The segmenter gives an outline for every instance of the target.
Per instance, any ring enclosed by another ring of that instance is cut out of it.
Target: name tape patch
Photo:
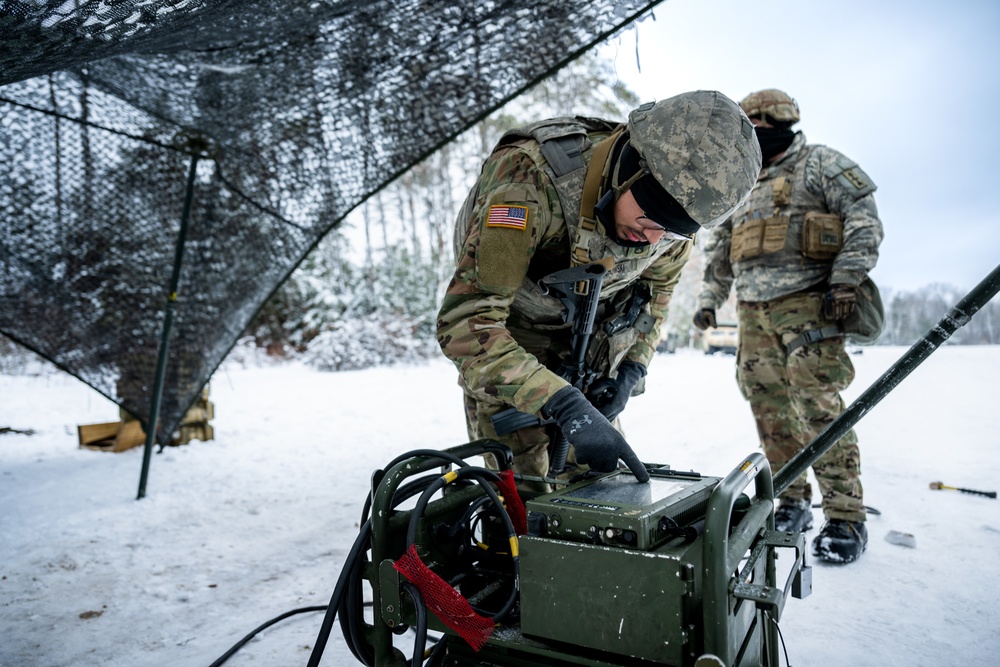
[[[526,227],[528,219],[528,208],[524,206],[505,205],[491,205],[489,209],[486,224],[487,227],[499,227],[524,230]]]

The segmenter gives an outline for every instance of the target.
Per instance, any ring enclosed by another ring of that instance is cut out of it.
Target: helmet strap
[[[617,199],[641,178],[651,173],[644,159],[640,159],[640,163],[641,169],[637,172],[625,182],[618,186],[611,185],[615,193],[615,198]],[[621,161],[619,160],[616,166],[613,182],[618,180],[619,174],[619,170]]]

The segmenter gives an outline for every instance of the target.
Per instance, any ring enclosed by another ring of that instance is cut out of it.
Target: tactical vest
[[[597,322],[610,321],[629,307],[632,290],[627,290],[654,261],[668,253],[679,256],[685,251],[688,242],[661,241],[641,248],[625,248],[609,239],[598,221],[580,214],[588,168],[598,143],[612,135],[619,126],[609,121],[578,116],[546,120],[505,133],[493,151],[509,146],[516,146],[527,154],[550,179],[557,194],[568,234],[572,266],[601,261],[610,267],[605,276],[601,292]],[[526,279],[516,292],[511,306],[512,318],[538,331],[568,329],[571,325],[562,322],[563,306],[556,298],[543,294],[534,280]],[[591,346],[592,366],[615,369],[640,332],[648,332],[653,325],[647,304],[642,314],[631,327],[614,335],[614,340],[605,340],[603,336],[595,336]],[[479,193],[480,184],[478,180],[461,208],[456,225],[454,243],[456,258],[463,252],[467,228]],[[515,328],[515,322],[508,322],[508,327]]]
[[[602,302],[634,282],[656,259],[669,252],[680,254],[684,249],[684,243],[663,241],[640,248],[625,248],[609,239],[598,221],[580,215],[587,169],[598,142],[611,136],[618,126],[610,121],[583,117],[566,117],[547,120],[508,131],[493,150],[516,145],[534,161],[550,179],[558,196],[569,238],[572,266],[602,261],[611,266],[605,276],[601,297]],[[562,306],[556,299],[543,295],[534,280],[526,279],[516,293],[513,309],[527,320],[543,324],[553,322],[561,316]],[[478,180],[459,213],[454,236],[455,259],[463,252],[467,228],[479,191]]]
[[[830,213],[822,197],[806,189],[805,167],[808,158],[816,146],[804,145],[793,160],[784,161],[766,170],[744,205],[734,213],[732,220],[732,240],[730,259],[735,271],[740,272],[760,267],[794,267],[798,273],[816,275],[820,280],[828,274],[833,261],[843,244],[843,223],[838,215]],[[840,160],[830,167],[827,177],[849,178],[854,165]],[[871,190],[856,193],[860,197],[875,189],[872,185]]]

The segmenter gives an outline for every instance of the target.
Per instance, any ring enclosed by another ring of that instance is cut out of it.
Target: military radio
[[[770,470],[762,454],[753,453],[723,479],[649,465],[650,483],[639,484],[628,470],[589,475],[554,492],[536,496],[524,502],[522,530],[512,541],[497,514],[511,508],[513,486],[506,486],[494,503],[474,478],[498,474],[466,464],[467,458],[488,453],[509,464],[510,452],[494,441],[482,440],[441,452],[417,452],[376,473],[371,506],[363,518],[370,537],[358,545],[358,559],[345,570],[344,595],[330,604],[329,619],[338,612],[355,655],[368,665],[440,664],[445,665],[592,665],[778,665],[777,624],[788,595],[805,596],[810,590],[810,568],[804,563],[804,535],[773,531],[773,490]],[[409,662],[396,647],[399,628],[418,628],[418,642],[425,644],[428,629],[445,633],[433,648],[418,647]],[[787,549],[793,563],[784,582],[776,581],[775,550]],[[359,593],[363,583],[370,586],[374,602],[373,623],[364,622]],[[473,616],[484,619],[485,634],[472,641],[462,621]],[[421,498],[412,509],[397,509],[419,491]],[[447,598],[454,593],[469,603],[459,609]],[[400,560],[417,559],[419,566],[398,567]],[[431,502],[420,502],[429,491],[440,495]],[[517,605],[503,607],[516,589]]]

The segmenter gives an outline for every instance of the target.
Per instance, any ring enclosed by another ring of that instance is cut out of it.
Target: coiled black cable
[[[363,575],[362,558],[345,561],[341,576],[347,578],[347,589],[337,611],[342,633],[349,648],[357,660],[368,667],[374,667],[374,652],[369,642],[365,640],[364,635],[370,626],[365,622],[363,614]],[[427,476],[412,481],[397,489],[391,505],[395,507],[423,491],[425,487],[433,481],[434,477]],[[371,534],[369,517],[370,503],[366,503],[362,516],[363,525],[369,526],[364,533],[365,542],[359,554],[367,553],[371,546]],[[328,634],[317,638],[317,643],[322,640],[325,644],[329,638]],[[402,632],[406,630],[406,626],[399,626],[398,631]]]
[[[343,567],[337,586],[338,590],[344,584],[344,592],[337,600],[337,604],[328,609],[316,641],[307,667],[317,667],[328,642],[334,616],[338,616],[345,641],[355,658],[367,667],[375,667],[374,649],[364,636],[368,626],[364,620],[362,587],[363,577],[361,554],[366,553],[371,547],[371,524],[370,515],[373,492],[366,497],[362,512],[363,527],[358,539],[362,544],[355,555],[354,549]],[[382,470],[390,470],[398,464],[410,459],[420,457],[440,460],[446,464],[453,464],[461,468],[471,467],[465,460],[449,452],[435,450],[419,449],[397,456]],[[395,491],[391,504],[393,509],[410,498],[423,492],[440,477],[436,475],[419,478],[408,482]],[[401,632],[407,630],[404,625],[396,629]]]
[[[415,630],[416,636],[414,644],[411,662],[411,667],[418,667],[424,663],[424,655],[427,639],[427,611],[421,594],[418,588],[409,582],[403,582],[401,587],[410,597],[414,605],[417,623]]]
[[[284,613],[262,624],[244,637],[209,666],[219,667],[260,632],[284,619],[301,613],[326,611],[307,667],[318,667],[337,616],[339,615],[346,642],[355,658],[368,667],[374,667],[374,649],[364,638],[365,621],[363,616],[362,573],[362,556],[371,548],[371,507],[374,491],[366,497],[362,512],[362,526],[350,550],[328,605],[299,608]],[[402,454],[391,461],[383,470],[390,470],[403,461],[418,457],[436,459],[459,467],[462,478],[470,477],[480,484],[492,502],[496,505],[510,535],[514,535],[513,526],[497,495],[487,481],[498,481],[497,473],[483,468],[473,468],[463,459],[449,452],[435,450],[419,449]],[[406,581],[403,588],[413,601],[417,616],[416,637],[411,665],[417,667],[423,663],[427,639],[427,625],[426,608],[418,589]],[[428,488],[437,484],[442,476],[426,476],[404,484],[394,493],[391,505],[393,509],[406,500],[420,494],[424,500],[419,511],[421,515],[433,492],[427,493]],[[446,635],[435,645],[427,659],[429,665],[438,663],[444,653],[448,639]],[[509,613],[516,599],[516,582],[510,598],[494,618],[501,618]],[[467,522],[472,514],[471,510],[462,518]],[[517,580],[517,560],[515,556],[515,583]],[[501,447],[495,441],[488,449]]]
[[[375,658],[373,648],[364,636],[371,626],[365,622],[363,614],[363,591],[362,587],[364,576],[361,558],[346,561],[341,576],[347,576],[347,590],[337,610],[342,633],[349,648],[356,659],[367,667],[374,667]],[[434,450],[421,449],[408,452],[393,459],[383,470],[390,470],[399,463],[417,457],[441,460],[445,464],[454,464],[461,467],[468,467],[468,463],[452,453]],[[392,508],[421,493],[437,476],[426,476],[408,482],[395,491],[391,504]],[[371,535],[369,518],[374,491],[367,496],[362,508],[361,523],[369,526],[368,530],[364,531],[365,543],[360,553],[365,553],[371,548]],[[314,647],[314,654],[321,641],[325,645],[329,639],[329,633],[321,633]],[[406,632],[406,626],[397,626],[393,632]]]
[[[497,508],[508,534],[512,546],[516,546],[516,531],[508,514],[490,482],[500,482],[499,477],[496,472],[482,468],[467,466],[447,475],[436,478],[425,488],[411,514],[407,532],[407,547],[415,544],[417,525],[431,497],[447,484],[460,479],[471,478],[477,482]],[[513,608],[517,599],[517,582],[519,578],[519,558],[513,548],[511,554],[514,573],[514,582],[507,600],[500,610],[490,615],[493,620],[499,621],[507,616]],[[478,613],[489,613],[474,607]]]

